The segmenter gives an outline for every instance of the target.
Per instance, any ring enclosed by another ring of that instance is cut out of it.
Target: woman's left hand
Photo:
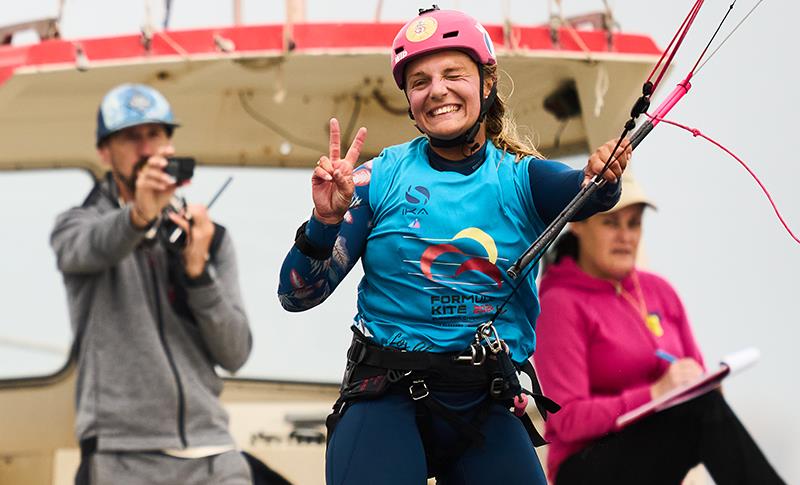
[[[611,156],[612,152],[617,144],[617,139],[609,141],[595,150],[590,157],[584,170],[585,175],[583,184],[584,186],[601,171]],[[610,164],[608,169],[603,174],[603,178],[610,183],[616,183],[620,178],[632,156],[632,148],[628,139],[623,139],[616,151],[615,160]]]

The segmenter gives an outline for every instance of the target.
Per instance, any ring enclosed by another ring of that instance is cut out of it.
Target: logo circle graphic
[[[416,205],[420,204],[425,205],[427,204],[430,198],[430,191],[426,187],[422,186],[409,186],[405,193],[405,197],[406,201],[412,204]]]
[[[495,242],[490,235],[478,228],[470,227],[461,231],[445,243],[429,246],[422,254],[420,260],[420,268],[422,273],[428,280],[441,283],[446,281],[453,283],[464,274],[470,272],[478,272],[491,279],[494,284],[499,290],[503,285],[503,279],[500,270],[495,264],[498,256]],[[473,256],[461,262],[451,277],[439,274],[434,274],[433,267],[439,257],[448,254],[467,256],[463,250],[455,245],[456,240],[465,239],[471,240],[480,245],[486,253],[487,257]]]
[[[428,39],[435,33],[438,27],[438,23],[436,19],[431,17],[424,17],[409,25],[409,26],[406,32],[406,38],[412,42],[420,42]]]

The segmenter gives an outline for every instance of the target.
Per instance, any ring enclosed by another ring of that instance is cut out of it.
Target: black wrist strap
[[[208,264],[207,262],[201,274],[194,278],[190,277],[186,274],[186,286],[194,288],[196,287],[207,286],[213,283],[213,280],[208,270]]]
[[[308,221],[306,221],[297,229],[295,240],[295,245],[302,254],[313,259],[323,261],[328,259],[331,257],[333,248],[320,248],[312,243],[307,236],[305,231]]]

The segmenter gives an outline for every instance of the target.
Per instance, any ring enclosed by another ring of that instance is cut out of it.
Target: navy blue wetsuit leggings
[[[358,402],[348,406],[331,437],[327,452],[326,469],[326,481],[328,485],[360,485],[364,484],[399,485],[422,485],[426,483],[427,470],[423,446],[416,422],[416,403],[406,394],[388,394],[378,399]],[[489,415],[481,427],[486,442],[480,447],[470,447],[447,472],[436,478],[439,485],[469,485],[492,484],[516,485],[547,484],[532,443],[521,421],[500,404],[492,404]],[[447,407],[468,418],[486,397],[463,393],[434,393],[435,398]],[[433,413],[434,446],[447,450],[464,438],[443,419]]]

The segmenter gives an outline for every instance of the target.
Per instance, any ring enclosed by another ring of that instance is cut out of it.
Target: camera
[[[176,185],[180,186],[193,177],[196,162],[194,158],[190,157],[167,157],[167,164],[163,171],[171,176],[176,180]]]
[[[193,177],[196,161],[193,157],[166,157],[167,164],[163,171],[174,178],[177,186],[182,185]],[[134,181],[139,172],[146,164],[149,157],[143,155],[134,167]]]

